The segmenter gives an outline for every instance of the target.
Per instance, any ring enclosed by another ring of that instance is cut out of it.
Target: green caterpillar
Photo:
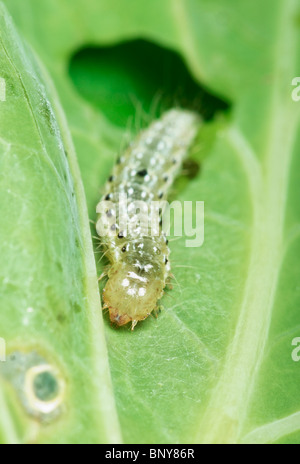
[[[111,264],[107,273],[108,281],[103,291],[104,308],[108,308],[111,321],[119,326],[132,322],[132,331],[138,321],[146,319],[153,310],[157,309],[157,302],[162,296],[171,271],[169,258],[170,252],[167,238],[160,225],[154,235],[146,216],[145,227],[136,221],[136,209],[132,207],[135,202],[146,206],[141,214],[149,215],[151,203],[166,200],[169,190],[180,170],[184,159],[198,131],[201,118],[194,112],[178,109],[172,109],[165,113],[160,119],[155,121],[146,129],[142,131],[118,160],[106,185],[105,193],[96,210],[100,213],[97,223],[97,231],[100,236],[104,251]],[[126,197],[128,206],[125,215],[126,223],[129,227],[125,229],[120,225],[120,205],[119,200],[122,195]],[[109,228],[109,233],[103,234],[103,230]]]

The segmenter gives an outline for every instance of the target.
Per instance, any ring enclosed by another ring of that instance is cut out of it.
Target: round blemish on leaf
[[[57,411],[64,401],[65,383],[57,369],[49,364],[41,364],[29,368],[25,377],[25,392],[27,400],[29,406],[35,414],[49,415]]]
[[[7,361],[1,365],[1,374],[11,385],[14,389],[21,404],[27,414],[43,422],[49,423],[58,417],[65,411],[66,387],[67,387],[65,377],[62,370],[53,361],[50,363],[40,354],[35,350],[23,352],[19,351],[14,351],[7,356]]]
[[[50,401],[58,395],[59,390],[59,386],[58,382],[53,373],[49,371],[45,371],[40,373],[35,376],[33,383],[33,389],[36,397],[42,401]]]

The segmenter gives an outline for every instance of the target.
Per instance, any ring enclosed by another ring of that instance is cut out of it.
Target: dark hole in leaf
[[[196,110],[207,120],[212,119],[216,112],[225,111],[229,108],[228,104],[210,93],[193,78],[180,55],[173,51],[144,40],[135,40],[111,46],[99,48],[87,47],[75,53],[71,60],[69,69],[70,75],[79,93],[87,100],[97,107],[116,125],[127,127],[129,117],[139,115],[139,109],[152,117],[159,116],[163,111],[175,106]]]

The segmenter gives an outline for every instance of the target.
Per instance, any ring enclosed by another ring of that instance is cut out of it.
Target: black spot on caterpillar
[[[153,310],[157,309],[158,300],[162,297],[171,269],[169,258],[170,252],[167,239],[161,227],[157,236],[152,236],[144,230],[137,229],[131,234],[122,230],[118,230],[119,211],[116,203],[120,194],[126,194],[128,202],[142,201],[148,204],[167,196],[168,192],[180,170],[181,166],[198,131],[200,123],[200,118],[195,112],[179,109],[172,109],[165,113],[160,119],[155,121],[146,129],[141,132],[122,155],[116,164],[106,186],[104,195],[101,201],[110,200],[114,206],[115,215],[109,209],[109,216],[113,216],[113,223],[110,227],[111,231],[117,231],[114,235],[109,234],[104,236],[99,232],[103,223],[108,218],[107,209],[99,216],[97,223],[97,231],[101,238],[102,245],[110,264],[107,274],[108,281],[103,291],[104,308],[109,308],[110,320],[120,326],[132,322],[132,331],[138,321],[146,319]],[[127,209],[127,223],[132,222],[135,213]]]

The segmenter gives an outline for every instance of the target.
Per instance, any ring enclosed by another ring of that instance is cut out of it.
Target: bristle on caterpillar
[[[140,132],[136,138],[118,159],[107,182],[104,195],[100,203],[109,202],[110,206],[100,212],[97,222],[97,231],[101,238],[103,250],[110,263],[106,272],[108,280],[103,291],[104,308],[109,310],[110,320],[119,326],[132,322],[132,331],[137,323],[147,318],[152,312],[157,310],[157,305],[162,296],[171,274],[171,269],[169,257],[170,251],[165,234],[160,226],[156,234],[151,236],[151,231],[136,224],[136,212],[129,207],[135,202],[143,202],[147,205],[167,199],[168,192],[178,174],[199,129],[200,117],[194,112],[178,109],[171,109],[159,119],[155,121],[146,129]],[[127,230],[122,230],[119,223],[120,216],[119,195],[126,195],[127,200],[126,223],[132,226]],[[103,224],[109,224],[110,234],[103,234]]]

